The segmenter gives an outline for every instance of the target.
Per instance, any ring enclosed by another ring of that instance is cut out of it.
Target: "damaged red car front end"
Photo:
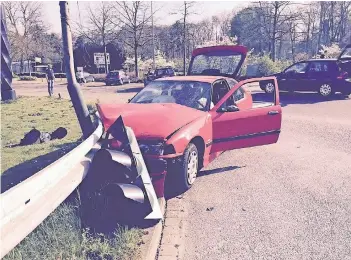
[[[203,112],[175,104],[149,104],[145,105],[135,104],[97,104],[97,108],[101,119],[103,123],[105,131],[109,131],[108,130],[118,117],[122,116],[125,125],[132,128],[136,137],[147,168],[149,172],[157,197],[159,198],[164,196],[164,190],[165,178],[167,173],[177,161],[182,154],[176,151],[173,145],[167,142],[174,133],[179,129],[198,118],[203,116]],[[115,150],[121,150],[122,144],[118,138],[113,138],[108,140],[107,148]]]

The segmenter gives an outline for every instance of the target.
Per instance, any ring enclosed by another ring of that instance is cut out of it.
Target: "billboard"
[[[94,64],[97,65],[105,65],[105,60],[104,53],[94,53]],[[106,53],[107,57],[107,64],[110,64],[110,57],[109,53]]]

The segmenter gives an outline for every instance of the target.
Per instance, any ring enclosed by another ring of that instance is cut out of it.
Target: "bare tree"
[[[78,34],[83,36],[96,45],[102,46],[104,51],[105,69],[105,73],[109,72],[107,57],[106,46],[116,40],[119,34],[118,25],[117,27],[118,20],[113,10],[113,5],[109,2],[105,2],[103,1],[93,7],[89,6],[87,9],[87,22],[85,26],[80,20],[79,24],[79,30],[77,30]]]
[[[35,53],[40,51],[42,43],[38,41],[39,37],[37,36],[46,32],[46,29],[41,19],[42,15],[41,4],[38,2],[13,2],[8,1],[3,3],[5,11],[6,18],[8,22],[8,26],[9,38],[12,50],[12,59],[19,59],[21,63],[21,70],[23,72],[24,60],[28,61],[29,70],[31,74],[30,60]]]
[[[293,4],[288,1],[274,1],[270,2],[258,2],[259,7],[258,11],[259,11],[262,18],[263,23],[260,24],[264,29],[266,33],[270,38],[270,48],[271,58],[274,62],[276,59],[276,46],[277,40],[280,40],[285,34],[289,32],[289,27],[285,26],[287,22],[293,20],[297,18],[297,13],[293,12],[289,7]]]
[[[115,2],[115,6],[114,10],[119,14],[118,18],[122,26],[122,31],[125,31],[124,38],[125,36],[124,42],[126,45],[133,49],[134,54],[135,68],[135,75],[137,78],[139,74],[138,67],[138,53],[139,47],[143,47],[145,44],[151,40],[150,33],[149,35],[145,33],[145,29],[148,28],[147,25],[156,11],[155,10],[152,14],[149,10],[150,6],[145,2],[138,1],[128,2]]]
[[[184,76],[186,73],[186,62],[187,38],[187,24],[189,16],[196,13],[193,10],[193,8],[196,3],[197,2],[184,1],[184,3],[180,11],[180,13],[182,16],[183,30],[182,34],[183,34],[182,46],[183,52],[183,70]]]

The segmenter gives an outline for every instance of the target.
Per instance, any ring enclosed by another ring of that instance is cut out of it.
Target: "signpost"
[[[107,70],[107,68],[105,66],[105,58],[104,53],[94,53],[94,64],[96,65],[98,69],[103,68],[105,68],[105,73]],[[107,53],[106,54],[107,65],[111,64],[110,63],[110,55],[111,54]]]

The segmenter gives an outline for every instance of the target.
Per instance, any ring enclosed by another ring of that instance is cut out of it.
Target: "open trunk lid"
[[[189,66],[188,75],[197,75],[218,76],[222,76],[226,77],[237,78],[248,51],[245,46],[235,45],[222,45],[220,46],[214,46],[199,48],[193,51],[191,60]]]

